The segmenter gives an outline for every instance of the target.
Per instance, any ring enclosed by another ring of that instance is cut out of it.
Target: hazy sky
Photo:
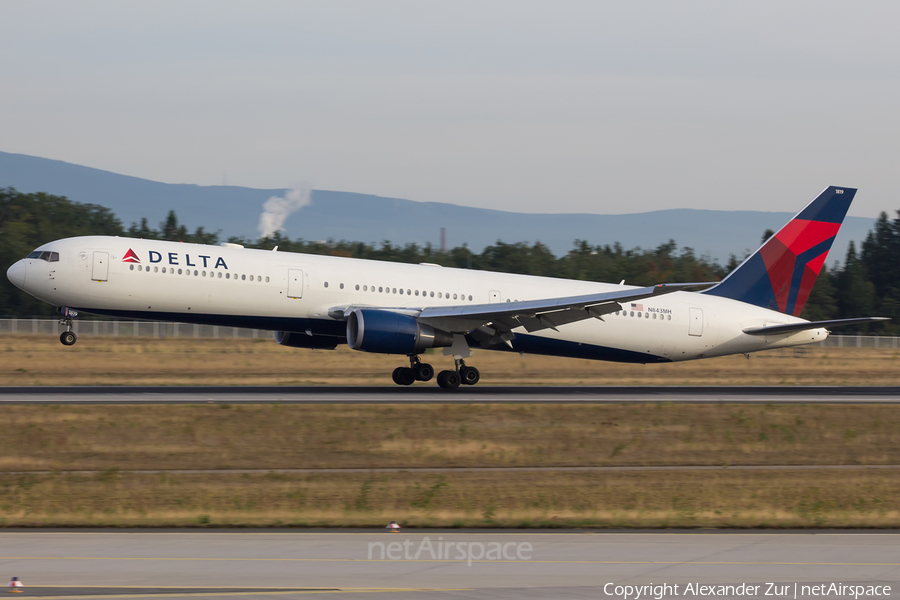
[[[633,212],[680,207],[795,211],[828,184],[860,187],[852,215],[871,216],[900,208],[900,34],[900,2],[527,2],[452,1],[198,2],[24,2],[0,0],[0,150],[42,156],[171,183],[222,184],[281,189],[305,181],[318,188],[530,212]]]

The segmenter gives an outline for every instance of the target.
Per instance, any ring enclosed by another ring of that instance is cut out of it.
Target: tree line
[[[673,239],[651,249],[626,249],[617,243],[596,245],[584,240],[575,240],[571,251],[558,258],[542,244],[498,242],[475,254],[465,244],[442,252],[430,244],[396,245],[387,240],[377,244],[347,241],[311,241],[288,238],[279,233],[255,240],[230,237],[227,241],[253,248],[326,255],[409,263],[429,262],[444,266],[594,281],[646,285],[660,283],[720,280],[741,262],[733,254],[725,265],[698,255],[689,247],[678,247]],[[75,203],[64,197],[40,193],[23,194],[12,188],[0,189],[0,264],[4,269],[42,244],[57,239],[82,235],[104,235],[210,244],[220,243],[220,234],[198,227],[191,232],[172,211],[156,229],[144,219],[125,228],[112,211],[99,205]],[[859,249],[851,242],[843,262],[833,262],[833,269],[823,268],[801,316],[813,320],[874,316],[894,317],[894,321],[861,327],[859,331],[882,334],[900,334],[900,239],[900,210],[893,221],[883,212]],[[53,308],[18,290],[4,276],[0,282],[0,315],[21,316],[52,316]],[[763,233],[764,241],[772,232]]]

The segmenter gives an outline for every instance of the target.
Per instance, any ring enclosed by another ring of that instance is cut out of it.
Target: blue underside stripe
[[[516,334],[512,341],[513,349],[504,344],[500,347],[492,347],[491,350],[503,350],[511,352],[522,352],[530,354],[535,354],[628,363],[654,363],[671,362],[670,359],[646,353],[581,343],[565,340],[560,340],[525,334]],[[475,343],[469,343],[477,347]]]
[[[308,329],[315,335],[329,335],[346,338],[346,326],[344,322],[327,320],[294,318],[161,312],[108,310],[103,309],[79,308],[83,312],[122,318],[180,322],[194,324],[223,326],[294,332],[304,332]],[[628,363],[652,363],[671,362],[670,359],[646,353],[555,339],[525,334],[516,334],[512,350],[504,344],[488,349],[496,350],[565,357]],[[469,344],[473,347],[480,348],[480,344],[469,338]]]

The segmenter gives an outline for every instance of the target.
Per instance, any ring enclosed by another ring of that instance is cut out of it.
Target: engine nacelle
[[[275,331],[275,339],[278,344],[290,347],[314,349],[335,349],[341,340],[339,337],[332,336],[316,335],[311,336],[305,333]]]
[[[453,335],[420,323],[413,317],[389,311],[374,309],[355,309],[347,318],[347,339],[351,349],[376,353],[397,354],[417,354],[428,348],[452,346]]]

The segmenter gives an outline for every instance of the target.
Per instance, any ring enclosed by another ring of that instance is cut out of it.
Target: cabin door
[[[501,295],[500,291],[495,290],[491,290],[490,293],[490,297],[489,302],[492,303],[497,303],[501,302]]]
[[[298,299],[302,298],[304,282],[303,271],[298,269],[289,269],[288,276],[288,297]]]
[[[703,330],[703,311],[699,308],[689,308],[689,336],[702,336]]]
[[[107,252],[93,251],[92,280],[97,281],[108,281],[109,255]]]

